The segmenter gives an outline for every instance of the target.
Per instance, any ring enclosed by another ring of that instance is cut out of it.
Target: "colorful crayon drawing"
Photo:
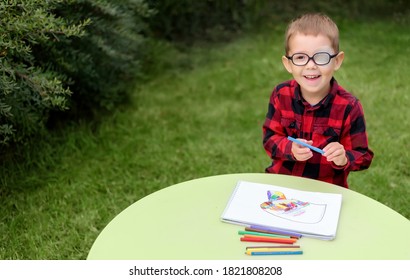
[[[326,204],[316,204],[308,202],[301,201],[297,199],[287,199],[285,195],[281,192],[277,191],[267,191],[268,200],[267,202],[263,202],[260,206],[263,210],[275,216],[296,222],[305,223],[311,224],[318,223],[322,220],[326,210]]]

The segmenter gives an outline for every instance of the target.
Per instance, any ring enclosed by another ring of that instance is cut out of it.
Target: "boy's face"
[[[301,88],[302,94],[305,98],[322,98],[328,94],[330,89],[330,81],[335,71],[340,68],[344,57],[344,53],[340,52],[335,57],[330,59],[329,63],[325,65],[317,65],[311,58],[304,67],[296,65],[288,58],[295,54],[307,54],[310,58],[319,52],[329,53],[331,55],[336,55],[336,53],[331,46],[331,42],[329,38],[323,35],[306,35],[301,33],[297,33],[289,39],[289,53],[285,56],[282,57],[282,61],[288,72],[292,74],[295,80],[297,81]],[[319,55],[315,56],[316,62],[320,64],[324,62],[319,59]],[[302,56],[296,55],[293,61],[299,64],[296,59]]]

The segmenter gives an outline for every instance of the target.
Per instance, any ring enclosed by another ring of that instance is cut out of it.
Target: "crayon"
[[[276,243],[293,244],[295,241],[295,239],[272,238],[268,238],[254,237],[245,236],[239,239],[244,242],[261,242]]]
[[[308,148],[323,155],[324,153],[324,151],[323,150],[316,147],[310,145],[304,142],[297,139],[293,138],[289,136],[288,135],[287,139],[298,144]]]
[[[253,252],[245,253],[248,255],[298,255],[303,254],[303,251],[283,251],[281,252]]]
[[[265,233],[253,231],[238,231],[239,236],[240,235],[244,235],[247,234],[247,235],[264,236],[272,237],[287,238],[291,238],[291,236],[283,235],[274,234],[270,233]]]
[[[286,238],[280,237],[264,236],[258,236],[250,234],[244,234],[243,237],[261,238],[264,239],[275,239],[284,240],[288,240],[293,243],[297,241],[297,240],[289,238],[290,237],[284,237]]]
[[[266,233],[277,234],[285,235],[298,238],[302,237],[302,234],[301,234],[294,232],[276,229],[262,226],[252,225],[249,227],[245,228],[245,230],[252,231],[262,232]]]
[[[246,250],[257,249],[264,249],[281,248],[300,248],[300,246],[298,245],[275,245],[271,246],[250,246],[246,247]]]
[[[242,236],[246,238],[254,238],[270,240],[282,240],[286,242],[288,244],[292,244],[296,242],[297,241],[296,239],[288,238],[272,237],[266,236],[262,236],[248,235],[246,234]]]
[[[288,251],[301,251],[301,249],[299,248],[257,248],[253,249],[247,249],[246,252],[270,252],[275,251],[273,252]]]

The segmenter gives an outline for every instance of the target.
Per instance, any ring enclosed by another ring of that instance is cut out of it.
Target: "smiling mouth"
[[[322,75],[305,75],[303,76],[307,79],[316,79],[320,77]]]

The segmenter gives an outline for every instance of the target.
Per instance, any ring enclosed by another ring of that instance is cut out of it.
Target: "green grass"
[[[174,63],[175,67],[137,88],[129,105],[120,107],[113,116],[105,117],[99,125],[84,122],[57,132],[22,152],[25,156],[3,162],[1,167],[0,206],[0,259],[84,259],[97,236],[108,222],[129,205],[152,192],[178,182],[200,177],[227,173],[262,172],[270,162],[262,147],[261,129],[271,91],[277,83],[290,78],[281,65],[283,26],[274,26],[222,46],[195,48],[191,54]],[[409,107],[408,61],[410,37],[406,26],[388,22],[359,23],[345,22],[341,24],[341,48],[347,53],[344,65],[336,74],[339,83],[360,98],[365,110],[370,144],[376,155],[370,170],[350,174],[350,188],[375,199],[410,218],[409,201],[410,194],[409,157],[410,133],[408,129]],[[167,61],[172,61],[174,54]]]

